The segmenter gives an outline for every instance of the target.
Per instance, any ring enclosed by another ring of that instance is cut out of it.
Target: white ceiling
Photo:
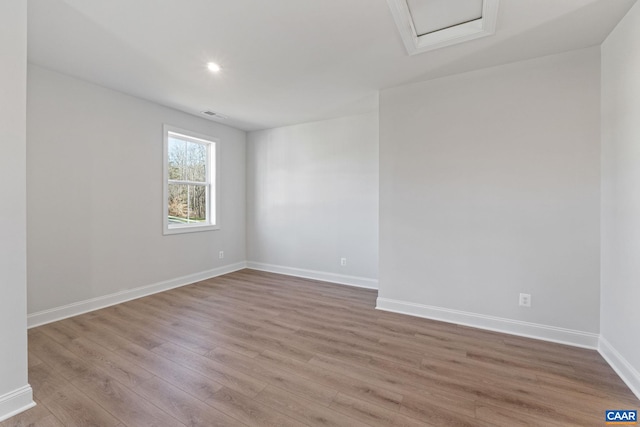
[[[636,0],[501,0],[496,35],[414,56],[408,56],[385,0],[29,0],[29,59],[32,63],[75,76],[95,83],[194,114],[209,109],[229,117],[224,123],[246,130],[268,128],[364,112],[376,108],[378,90],[408,83],[600,44]],[[217,61],[224,69],[218,76],[206,70],[207,61]]]

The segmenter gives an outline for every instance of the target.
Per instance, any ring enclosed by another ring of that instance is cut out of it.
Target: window
[[[216,215],[216,142],[212,138],[164,125],[164,234],[170,234],[211,230],[218,229]]]

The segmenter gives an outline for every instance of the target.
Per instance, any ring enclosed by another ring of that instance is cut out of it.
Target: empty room
[[[1,0],[0,5],[0,196],[0,427],[43,426],[573,426],[636,425],[640,403],[640,55],[640,4],[633,0]]]

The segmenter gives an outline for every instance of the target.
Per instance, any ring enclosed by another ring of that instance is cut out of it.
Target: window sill
[[[183,226],[179,226],[168,228],[163,229],[163,235],[168,235],[189,233],[211,231],[215,231],[221,228],[217,225],[187,225]]]

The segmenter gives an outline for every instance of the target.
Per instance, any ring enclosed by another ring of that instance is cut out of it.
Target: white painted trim
[[[78,315],[142,297],[172,289],[233,272],[246,268],[246,262],[241,262],[224,266],[198,273],[191,274],[170,280],[119,292],[42,311],[30,314],[27,317],[28,328],[31,328]]]
[[[333,273],[282,266],[253,262],[248,261],[247,268],[262,271],[286,275],[317,280],[328,282],[369,289],[378,289],[378,281],[374,279],[339,274]]]
[[[599,341],[598,350],[601,355],[618,375],[626,384],[639,400],[640,398],[640,373],[602,336],[600,336]]]
[[[563,344],[590,349],[597,349],[599,334],[562,328],[503,318],[455,310],[439,307],[418,304],[378,297],[376,309],[415,316],[488,330]]]
[[[33,400],[32,388],[29,384],[13,391],[0,396],[0,422],[12,417],[37,405]]]
[[[499,6],[499,0],[484,0],[483,7],[482,18],[469,23],[463,24],[420,36],[419,37],[413,24],[413,20],[406,0],[387,0],[389,6],[406,49],[409,55],[413,55],[457,44],[492,35],[495,33]]]

